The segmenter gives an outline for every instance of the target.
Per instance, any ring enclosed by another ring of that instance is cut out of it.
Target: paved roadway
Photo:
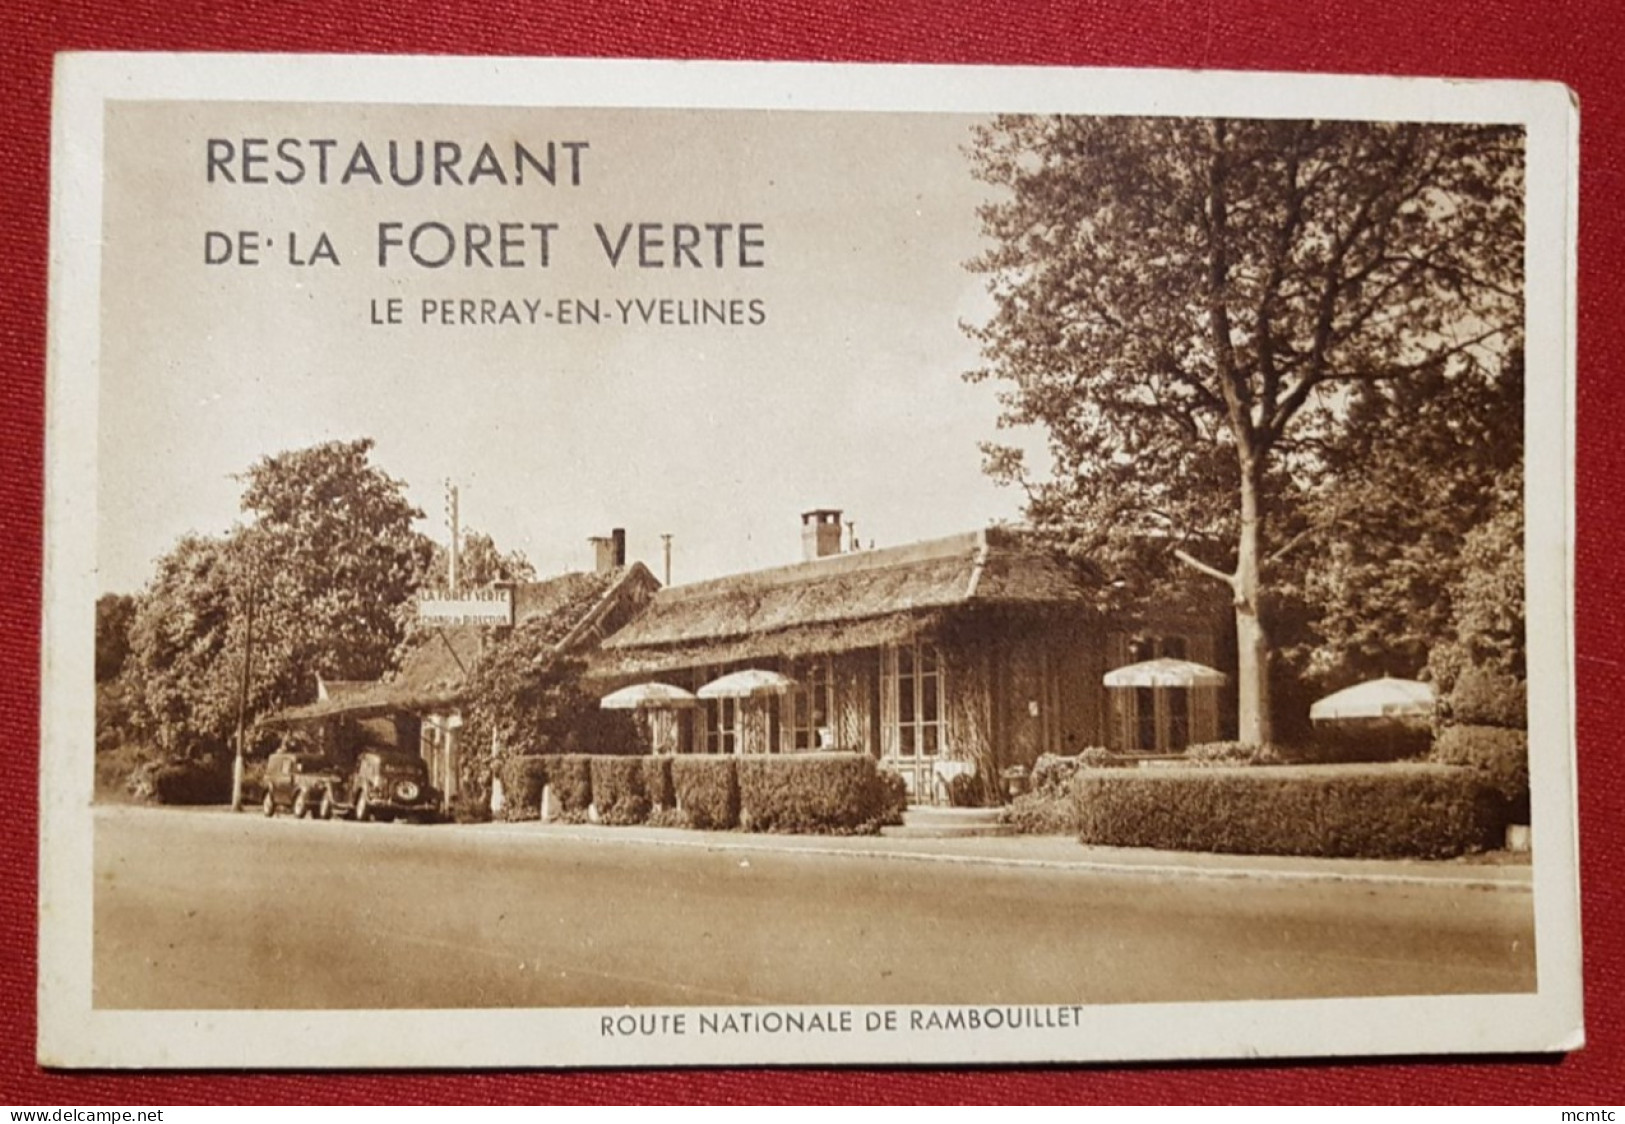
[[[1164,877],[839,855],[710,850],[548,836],[522,825],[473,827],[330,823],[200,811],[105,808],[96,812],[94,1004],[103,1008],[314,1008],[806,1004],[1092,1003],[1519,991],[1535,987],[1531,894],[1449,886]]]

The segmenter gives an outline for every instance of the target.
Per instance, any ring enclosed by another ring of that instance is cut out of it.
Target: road
[[[670,847],[550,838],[522,825],[474,827],[328,823],[200,811],[107,808],[96,812],[94,1004],[106,1008],[418,1008],[654,1005],[1096,1003],[1527,991],[1535,986],[1531,895],[1450,887],[1177,878],[878,858]]]

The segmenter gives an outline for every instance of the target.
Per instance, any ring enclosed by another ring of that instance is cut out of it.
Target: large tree
[[[332,679],[373,679],[388,671],[404,628],[401,606],[418,590],[430,561],[431,543],[412,526],[423,515],[406,499],[404,485],[371,463],[371,439],[326,444],[263,458],[242,474],[244,522],[220,538],[188,536],[160,561],[155,578],[140,598],[131,631],[131,673],[154,731],[175,752],[225,747],[236,724],[245,662],[249,665],[247,708],[249,718],[313,698],[317,675]]]
[[[990,447],[990,471],[1028,486],[1034,520],[1063,530],[1110,585],[1134,587],[1146,574],[1162,577],[1169,559],[1225,586],[1235,610],[1241,738],[1269,742],[1273,568],[1319,530],[1302,498],[1326,470],[1323,447],[1348,425],[1350,394],[1360,387],[1496,365],[1521,319],[1522,133],[1508,127],[1393,123],[1009,116],[978,129],[970,152],[973,173],[994,188],[980,215],[991,246],[971,267],[985,274],[997,309],[987,324],[971,327],[986,363],[968,377],[1008,381],[1003,423],[1047,429],[1052,470],[1035,478],[1016,450]]]

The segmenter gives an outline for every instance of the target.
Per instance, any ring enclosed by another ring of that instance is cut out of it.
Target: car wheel
[[[363,789],[357,793],[354,803],[355,811],[355,817],[358,822],[363,822],[367,821],[371,813],[366,791]]]
[[[318,814],[322,820],[331,820],[334,816],[334,803],[331,790],[324,790],[320,804]]]
[[[308,803],[308,791],[302,789],[295,796],[292,808],[292,813],[296,819],[306,818],[310,811]]]
[[[276,813],[276,806],[274,795],[269,791],[267,791],[262,804],[262,810],[265,817],[274,817]]]

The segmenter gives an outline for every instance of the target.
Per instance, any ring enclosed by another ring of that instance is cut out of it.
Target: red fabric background
[[[1586,0],[1415,0],[1364,4],[1348,0],[1213,0],[1205,6],[1157,0],[990,4],[982,0],[883,0],[852,6],[803,0],[628,0],[387,4],[366,0],[271,4],[141,0],[7,1],[0,39],[0,246],[0,458],[0,576],[0,713],[9,717],[0,788],[0,1099],[10,1104],[818,1102],[1293,1103],[1619,1103],[1625,1084],[1625,955],[1625,782],[1614,737],[1625,721],[1620,635],[1625,629],[1625,591],[1616,523],[1625,489],[1625,385],[1619,311],[1625,287],[1625,195],[1620,188],[1625,114],[1619,71],[1625,7]],[[1588,1048],[1568,1058],[1415,1060],[1365,1063],[857,1071],[771,1070],[413,1075],[46,1074],[34,1066],[38,637],[51,54],[68,49],[277,51],[568,55],[1305,70],[1563,80],[1579,93],[1583,111],[1579,337],[1577,673]]]

